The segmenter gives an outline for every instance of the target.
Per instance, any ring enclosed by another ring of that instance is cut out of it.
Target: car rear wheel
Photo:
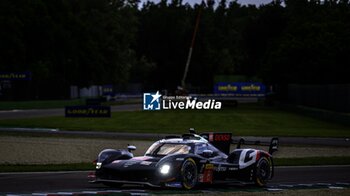
[[[271,178],[272,168],[271,160],[270,159],[265,157],[261,157],[258,161],[256,165],[255,172],[255,184],[258,186],[265,186],[269,179]]]
[[[189,158],[190,159],[186,159],[182,165],[181,170],[182,184],[185,189],[191,189],[195,187],[197,183],[198,175],[197,167],[195,162],[193,159]]]

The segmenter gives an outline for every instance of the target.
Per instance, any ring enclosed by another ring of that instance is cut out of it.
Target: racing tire
[[[195,162],[192,158],[187,158],[183,163],[181,169],[181,179],[183,188],[188,190],[192,189],[196,186],[198,179],[198,173],[197,166]]]
[[[255,176],[254,181],[256,185],[261,187],[266,185],[269,179],[271,179],[272,173],[272,163],[270,158],[265,157],[261,157],[256,164],[255,172]]]

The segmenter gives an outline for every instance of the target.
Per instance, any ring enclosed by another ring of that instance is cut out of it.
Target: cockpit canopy
[[[164,140],[158,141],[151,145],[147,151],[146,150],[145,156],[165,156],[173,154],[190,154],[188,153],[196,154],[202,156],[204,156],[204,152],[207,150],[211,151],[213,157],[217,157],[218,156],[222,158],[227,158],[227,155],[222,152],[208,142],[193,142],[195,143],[187,142],[181,142],[178,138],[175,143],[175,140],[168,140],[170,141]]]
[[[157,142],[150,146],[145,155],[148,156],[164,156],[172,154],[186,154],[190,153],[191,148],[192,147],[187,144],[175,143],[167,143]]]

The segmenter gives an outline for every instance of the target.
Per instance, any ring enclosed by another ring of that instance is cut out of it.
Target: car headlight
[[[97,162],[96,165],[96,169],[100,169],[102,165],[102,163],[101,162]]]
[[[162,165],[160,169],[160,173],[164,174],[165,175],[169,173],[170,169],[170,165],[166,164]]]

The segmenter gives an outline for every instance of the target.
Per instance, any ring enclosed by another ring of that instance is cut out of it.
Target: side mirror
[[[136,147],[132,145],[128,145],[127,149],[128,149],[129,152],[137,150],[136,149]]]
[[[213,155],[213,151],[211,150],[207,150],[209,149],[203,151],[203,156],[206,157],[211,157]]]

